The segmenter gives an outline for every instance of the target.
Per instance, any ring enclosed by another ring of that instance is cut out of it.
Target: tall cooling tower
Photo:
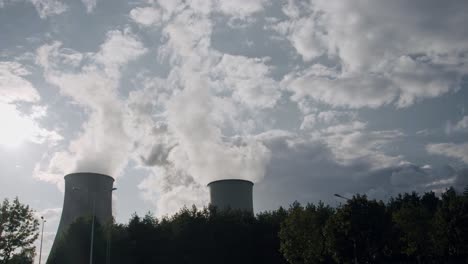
[[[222,210],[230,209],[235,210],[240,210],[250,212],[253,214],[253,195],[252,193],[254,184],[250,181],[237,179],[226,179],[224,180],[220,180],[214,181],[208,184],[210,191],[210,195],[211,205],[216,207]]]
[[[114,178],[101,174],[84,172],[86,173],[73,173],[65,176],[65,186],[64,201],[61,218],[57,232],[51,252],[53,252],[60,237],[77,218],[82,217],[92,217],[93,213],[93,202],[95,207],[95,219],[102,225],[112,222],[112,194]]]

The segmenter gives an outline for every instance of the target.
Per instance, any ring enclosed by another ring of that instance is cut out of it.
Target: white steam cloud
[[[97,53],[93,54],[83,54],[62,47],[61,43],[57,42],[40,47],[37,51],[37,63],[43,67],[46,80],[59,88],[61,93],[74,101],[87,110],[88,120],[83,124],[83,129],[76,138],[71,141],[67,150],[54,153],[46,166],[37,165],[35,171],[37,177],[57,182],[60,182],[64,174],[77,171],[88,171],[108,174],[117,177],[126,165],[131,147],[131,141],[124,129],[123,122],[123,113],[124,105],[118,94],[118,89],[121,69],[130,61],[135,59],[145,53],[146,49],[140,41],[128,30],[122,31],[110,31],[107,35],[106,40]]]

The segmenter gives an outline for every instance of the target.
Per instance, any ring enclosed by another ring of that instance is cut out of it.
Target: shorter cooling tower
[[[214,181],[208,184],[208,186],[210,189],[210,195],[211,205],[223,210],[229,209],[234,210],[240,210],[250,212],[253,214],[253,195],[252,193],[254,184],[250,181],[237,179],[226,179],[224,180],[220,180]]]
[[[114,179],[111,177],[103,174],[83,172],[84,173],[73,173],[65,176],[65,185],[64,202],[60,222],[51,252],[53,252],[61,235],[65,233],[70,225],[79,217],[93,217],[93,207],[94,209],[95,219],[102,225],[112,222],[112,192]]]

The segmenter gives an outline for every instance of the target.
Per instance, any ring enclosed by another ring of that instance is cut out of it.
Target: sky
[[[170,215],[185,205],[208,205],[207,183],[216,179],[238,178],[254,181],[254,206],[256,212],[287,206],[295,201],[316,203],[321,200],[334,206],[342,202],[333,193],[349,196],[358,193],[385,200],[399,193],[412,191],[441,193],[450,186],[460,190],[468,185],[468,18],[468,3],[463,0],[394,0],[362,0],[350,1],[328,0],[293,1],[239,0],[145,0],[0,0],[0,199],[17,197],[47,219],[44,252],[46,257],[56,231],[63,201],[63,176],[71,172],[86,171],[108,174],[115,178],[114,212],[117,222],[125,223],[135,211],[140,215],[150,211],[157,216]]]

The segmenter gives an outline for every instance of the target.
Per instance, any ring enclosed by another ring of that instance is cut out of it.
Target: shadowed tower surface
[[[82,172],[80,173],[73,173],[65,176],[65,185],[64,202],[60,222],[51,252],[53,252],[58,243],[58,239],[78,217],[92,217],[93,213],[93,202],[95,207],[95,219],[102,225],[112,222],[112,192],[114,179],[111,177],[106,175],[95,173]]]
[[[223,180],[214,181],[208,184],[210,191],[210,204],[222,210],[230,209],[235,210],[240,210],[252,213],[253,215],[253,195],[252,193],[254,184],[250,181],[237,179],[227,179]]]

